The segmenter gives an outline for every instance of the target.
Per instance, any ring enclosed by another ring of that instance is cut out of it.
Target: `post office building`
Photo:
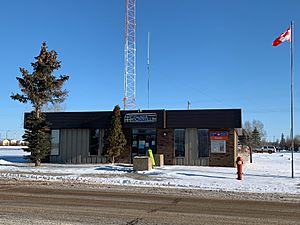
[[[241,127],[241,109],[210,109],[202,110],[151,110],[121,111],[121,118],[122,128],[127,141],[126,147],[117,161],[121,163],[132,163],[133,157],[146,155],[149,147],[154,154],[162,154],[164,157],[164,164],[171,165],[223,166],[234,167],[237,153],[237,144],[238,140],[237,129]],[[105,163],[107,159],[103,155],[103,141],[105,129],[107,128],[112,112],[110,111],[100,111],[98,112],[56,112],[46,113],[46,120],[50,123],[51,137],[51,151],[49,157],[49,162],[58,163],[71,163],[75,164],[100,163]]]

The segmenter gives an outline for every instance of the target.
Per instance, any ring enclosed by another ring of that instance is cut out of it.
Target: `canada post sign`
[[[215,132],[210,132],[210,140],[226,140],[227,142],[228,138],[228,132],[226,131],[213,131]]]
[[[157,114],[155,113],[127,113],[129,114],[125,114],[124,119],[124,123],[156,123],[157,121]]]

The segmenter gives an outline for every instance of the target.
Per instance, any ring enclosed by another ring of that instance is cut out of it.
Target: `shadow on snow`
[[[96,168],[95,170],[100,171],[112,171],[121,172],[125,172],[129,173],[134,171],[133,170],[132,166],[120,164],[116,164],[114,165],[109,165]]]
[[[215,176],[211,175],[213,176],[207,175],[196,174],[184,173],[177,173],[178,175],[182,175],[192,177],[202,177],[211,178],[226,179],[232,179],[232,178],[221,176]]]

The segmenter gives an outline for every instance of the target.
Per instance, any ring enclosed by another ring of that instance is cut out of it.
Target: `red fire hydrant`
[[[241,156],[238,156],[236,161],[237,167],[237,178],[238,180],[242,180],[242,172],[243,160]]]

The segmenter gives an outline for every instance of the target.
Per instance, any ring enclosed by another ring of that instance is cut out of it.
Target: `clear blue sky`
[[[289,44],[285,43],[273,48],[271,42],[288,28],[291,20],[295,21],[295,133],[300,135],[300,81],[298,53],[300,49],[300,0],[294,0],[166,0],[137,0],[137,77],[136,81],[137,108],[147,109],[147,32],[151,32],[151,56],[150,109],[186,109],[189,98],[192,109],[221,108],[241,108],[243,121],[256,119],[263,122],[269,140],[280,137],[281,133],[289,136],[290,122],[290,71]],[[62,68],[55,75],[68,74],[71,78],[64,87],[70,92],[66,102],[66,111],[93,111],[112,110],[116,104],[123,106],[124,37],[125,13],[125,0],[54,0],[50,1],[30,0],[1,1],[0,13],[1,29],[0,55],[1,65],[0,70],[1,78],[0,101],[1,105],[0,118],[0,131],[2,139],[7,134],[9,138],[20,137],[23,131],[23,113],[31,110],[30,105],[24,105],[10,99],[10,93],[19,91],[16,77],[21,75],[18,68],[22,67],[32,72],[30,64],[39,53],[42,42],[46,40],[49,50],[56,50],[62,63]]]

